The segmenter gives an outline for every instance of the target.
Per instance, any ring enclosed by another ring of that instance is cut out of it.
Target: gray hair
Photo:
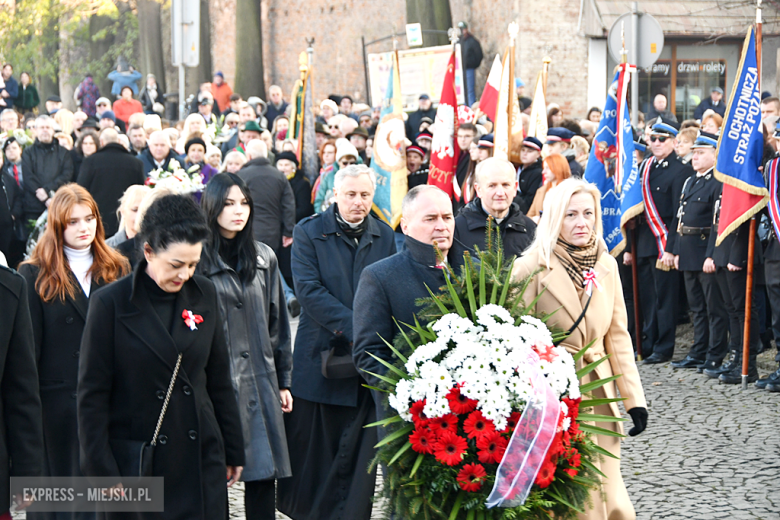
[[[265,142],[259,139],[251,139],[247,144],[246,148],[246,152],[250,159],[261,158],[267,158],[268,154],[267,146]]]
[[[101,142],[101,146],[112,143],[119,143],[119,135],[117,131],[113,128],[107,128],[100,131],[99,138]]]
[[[36,125],[38,122],[45,121],[50,121],[53,127],[54,123],[54,119],[48,115],[44,114],[43,114],[36,116]]]
[[[365,165],[354,164],[338,170],[335,175],[334,180],[334,189],[338,189],[346,177],[356,178],[363,174],[368,175],[372,185],[372,188],[375,192],[377,183],[376,174],[372,169]]]
[[[8,108],[1,111],[0,112],[0,119],[1,119],[8,115],[12,115],[17,118],[15,110],[11,109],[12,108]]]
[[[424,192],[433,190],[440,193],[445,196],[450,197],[440,188],[433,185],[423,184],[425,185],[418,185],[407,192],[402,201],[402,216],[407,220],[411,215],[411,209],[419,195]]]

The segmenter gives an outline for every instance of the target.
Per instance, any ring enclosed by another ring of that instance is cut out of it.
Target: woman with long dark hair
[[[164,512],[140,514],[140,518],[204,520],[224,519],[227,515],[227,489],[241,477],[244,455],[240,418],[230,378],[230,363],[215,286],[206,278],[194,274],[209,232],[202,211],[190,197],[169,194],[152,203],[142,221],[138,239],[143,255],[132,273],[96,294],[96,303],[89,308],[81,350],[78,385],[78,424],[82,467],[87,476],[138,476],[138,468],[125,463],[145,443],[154,444],[151,476],[165,477]],[[127,519],[124,513],[107,513],[106,519]]]
[[[80,476],[76,396],[81,342],[91,297],[94,291],[126,274],[130,270],[127,261],[105,243],[103,228],[97,205],[86,189],[74,184],[67,184],[58,189],[50,204],[47,227],[32,253],[31,258],[20,266],[20,273],[27,279],[27,284],[41,397],[44,434],[44,471],[46,476]],[[28,513],[29,519],[82,519],[95,518],[94,513]]]
[[[224,173],[214,177],[203,192],[202,203],[211,233],[198,269],[214,283],[231,361],[233,386],[237,397],[242,423],[246,461],[242,478],[245,482],[245,504],[247,520],[261,519],[273,520],[275,516],[275,480],[292,476],[282,413],[292,412],[293,400],[289,389],[291,385],[292,357],[290,328],[277,260],[271,248],[254,240],[252,230],[253,204],[249,189],[241,178],[231,173]]]

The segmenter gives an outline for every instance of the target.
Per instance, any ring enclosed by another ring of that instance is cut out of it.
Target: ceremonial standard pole
[[[755,239],[757,224],[756,216],[750,219],[748,250],[746,294],[745,309],[745,321],[743,339],[742,382],[742,389],[747,391],[747,384],[749,365],[749,355],[751,331],[751,323],[754,269],[753,265],[754,261]],[[761,0],[757,0],[756,17],[756,57],[757,71],[758,91],[761,92],[761,72],[762,50],[762,25]]]

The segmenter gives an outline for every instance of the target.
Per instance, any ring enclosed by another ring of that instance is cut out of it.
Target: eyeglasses
[[[651,142],[659,142],[664,143],[670,137],[664,136],[651,136],[650,139]]]

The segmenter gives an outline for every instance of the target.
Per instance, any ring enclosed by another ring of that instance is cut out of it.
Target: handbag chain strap
[[[160,414],[151,443],[152,446],[156,446],[158,436],[169,402],[175,383],[181,365],[182,355],[183,354],[179,353],[177,361],[167,392]]]

